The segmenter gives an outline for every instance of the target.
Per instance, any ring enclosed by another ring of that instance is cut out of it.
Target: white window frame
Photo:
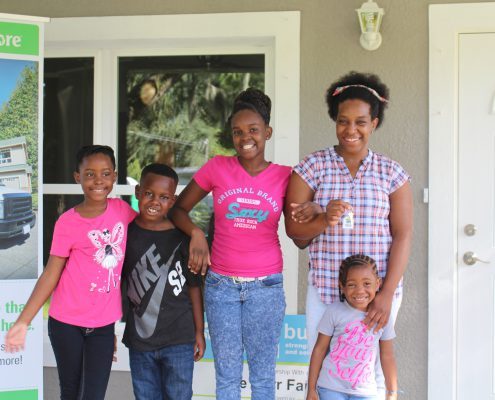
[[[0,150],[0,155],[1,155],[4,153],[8,153],[8,157],[2,157],[0,156],[0,164],[7,164],[12,163],[12,150],[10,149],[4,149]]]
[[[299,160],[300,11],[282,12],[229,13],[219,14],[131,16],[110,17],[54,18],[45,28],[45,57],[93,57],[95,70],[94,83],[94,143],[107,144],[117,149],[118,138],[117,81],[118,56],[152,56],[212,54],[265,54],[265,91],[271,97],[273,104],[271,125],[275,128],[273,138],[267,145],[267,158],[274,162],[294,166]],[[279,231],[284,258],[284,275],[287,298],[287,313],[297,314],[298,262],[298,251],[285,234],[282,222]],[[79,184],[43,184],[43,194],[82,194]],[[128,185],[115,185],[114,195],[133,194],[133,187]]]

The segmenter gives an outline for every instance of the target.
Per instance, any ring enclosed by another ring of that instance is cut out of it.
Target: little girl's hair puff
[[[328,114],[333,121],[336,121],[339,109],[339,105],[346,100],[353,99],[362,100],[370,105],[370,114],[372,119],[378,118],[378,123],[377,128],[381,125],[384,119],[384,111],[388,104],[389,94],[389,89],[380,79],[377,75],[369,73],[361,73],[352,71],[340,78],[330,86],[326,92],[326,101],[328,108]],[[375,91],[384,101],[381,100],[372,92]],[[342,88],[346,90],[337,90]]]
[[[345,295],[341,292],[341,285],[345,286],[347,279],[348,272],[351,268],[356,267],[363,267],[369,265],[378,279],[379,277],[376,262],[374,259],[366,255],[360,254],[356,254],[348,257],[343,260],[340,266],[339,273],[339,298],[342,303],[345,299]]]
[[[266,124],[269,125],[270,121],[271,107],[271,101],[269,97],[262,91],[258,89],[254,88],[249,88],[241,92],[236,98],[235,98],[232,111],[228,121],[230,125],[233,116],[238,112],[247,109],[255,112],[260,115]]]

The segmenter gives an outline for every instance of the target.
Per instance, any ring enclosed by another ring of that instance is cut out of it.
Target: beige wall
[[[11,153],[12,163],[10,164],[25,164],[27,163],[26,152],[24,146],[21,145],[11,146]]]
[[[358,44],[359,33],[354,9],[359,7],[363,0],[254,0],[246,1],[220,0],[141,0],[42,0],[0,0],[0,12],[44,16],[49,17],[131,15],[301,10],[301,141],[300,156],[335,142],[333,127],[327,117],[324,102],[324,89],[336,78],[350,70],[376,72],[390,86],[391,100],[384,124],[374,135],[371,146],[375,151],[383,153],[399,161],[412,176],[415,207],[415,233],[411,259],[405,279],[405,295],[398,322],[396,346],[399,365],[400,388],[405,391],[402,399],[427,399],[427,205],[422,203],[422,191],[428,184],[428,3],[472,3],[476,1],[418,0],[377,0],[386,12],[382,26],[383,42],[381,48],[373,52],[364,51]],[[113,374],[109,397],[125,399],[118,394],[130,390],[127,374]],[[46,371],[46,399],[55,398],[53,392],[57,380],[53,371]],[[300,293],[305,294],[306,256],[302,253]],[[301,300],[300,313],[305,310]]]

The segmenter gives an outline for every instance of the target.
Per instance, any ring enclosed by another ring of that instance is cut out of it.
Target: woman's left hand
[[[386,325],[389,319],[392,305],[393,298],[393,294],[389,295],[383,292],[378,292],[375,297],[373,301],[369,304],[367,314],[363,322],[364,324],[368,326],[368,329],[374,329],[375,334]]]

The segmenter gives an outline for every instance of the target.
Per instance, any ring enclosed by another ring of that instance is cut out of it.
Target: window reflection
[[[74,159],[76,152],[81,146],[93,143],[94,68],[94,58],[47,58],[44,62],[44,122],[43,165],[44,183],[50,183],[69,184],[73,183]]]
[[[180,185],[186,185],[198,169],[210,158],[217,154],[234,155],[230,129],[227,123],[233,101],[239,92],[249,87],[264,88],[264,55],[209,55],[204,56],[123,57],[119,59],[119,183],[128,183],[137,181],[144,166],[152,162],[160,162],[171,166],[178,172]],[[213,206],[211,196],[207,196],[190,213],[194,222],[208,234]]]
[[[175,168],[179,175],[181,184],[186,184],[198,168],[214,155],[234,153],[227,121],[234,98],[242,90],[250,86],[264,89],[264,55],[210,55],[202,56],[124,57],[119,60],[119,183],[125,183],[127,176],[138,180],[141,169],[150,162],[159,162],[167,164]]]

